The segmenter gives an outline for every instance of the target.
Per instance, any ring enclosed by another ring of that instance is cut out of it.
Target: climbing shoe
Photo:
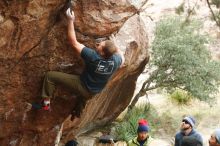
[[[72,110],[71,117],[71,121],[72,121],[76,118],[80,118],[81,112],[83,111],[75,110],[73,112]]]
[[[50,99],[43,99],[42,104],[42,109],[48,111],[50,110]]]
[[[76,118],[80,118],[81,115],[83,110],[84,109],[86,104],[86,100],[84,99],[77,98],[75,107],[73,109],[71,115],[71,121],[75,120],[73,119]]]
[[[44,99],[40,102],[42,103],[31,103],[32,107],[32,109],[41,110],[42,109],[46,111],[52,110],[50,108],[50,99]]]

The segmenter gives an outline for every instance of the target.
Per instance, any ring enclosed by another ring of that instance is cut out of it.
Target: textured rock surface
[[[35,111],[25,112],[24,101],[32,102],[39,101],[42,79],[45,72],[49,70],[57,70],[69,73],[81,73],[83,64],[79,57],[75,55],[67,41],[66,36],[66,21],[61,12],[65,2],[64,0],[16,0],[4,0],[0,2],[0,97],[0,145],[35,146],[50,146],[59,141],[58,134],[61,128],[63,134],[64,140],[83,132],[105,124],[117,117],[120,112],[128,105],[133,94],[137,77],[139,76],[148,60],[147,45],[147,40],[145,39],[144,43],[140,43],[140,36],[136,41],[129,44],[126,50],[126,66],[118,71],[103,91],[88,102],[81,117],[71,122],[68,117],[74,105],[74,97],[71,98],[66,90],[60,88],[56,95],[64,98],[53,98],[52,103],[52,112]],[[128,18],[134,15],[138,10],[147,0],[133,1],[129,1],[121,0],[117,1],[109,0],[79,0],[73,1],[73,5],[76,17],[77,38],[83,43],[92,48],[93,40],[98,37],[108,36],[113,33],[117,32]],[[142,33],[139,35],[144,38],[146,34]]]

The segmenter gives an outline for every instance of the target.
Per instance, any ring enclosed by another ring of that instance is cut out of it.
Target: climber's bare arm
[[[74,23],[75,19],[74,12],[69,8],[66,12],[66,13],[68,20],[68,38],[71,44],[77,53],[80,54],[82,50],[85,46],[77,41],[75,32]]]
[[[123,67],[124,66],[125,58],[123,52],[116,46],[116,53],[120,55],[122,59],[122,63],[121,63],[120,67]],[[110,37],[110,38],[114,43],[116,45],[117,44],[116,41],[114,34],[113,33]]]
[[[120,68],[124,66],[125,58],[123,53],[118,47],[116,50],[116,53],[120,55],[122,60],[122,62],[120,66]]]

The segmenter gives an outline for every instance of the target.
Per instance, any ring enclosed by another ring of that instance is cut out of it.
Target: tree
[[[151,58],[149,66],[150,71],[149,76],[143,84],[139,92],[134,98],[132,102],[129,107],[131,109],[135,104],[138,100],[139,97],[144,96],[146,92],[157,88],[161,88],[167,91],[172,91],[176,89],[181,89],[186,91],[192,96],[201,100],[207,100],[212,98],[213,93],[218,91],[218,85],[220,77],[220,67],[219,63],[211,59],[211,55],[208,50],[207,45],[209,42],[209,36],[201,34],[200,29],[202,25],[198,21],[194,20],[187,22],[180,18],[166,18],[157,23],[155,34],[155,38],[152,44],[152,51]]]
[[[215,10],[214,11],[211,5],[213,5],[217,8],[220,8],[220,0],[211,0],[211,4],[209,0],[206,0],[207,3],[209,8],[212,15],[213,20],[215,21],[217,26],[220,27],[220,10],[217,9]]]

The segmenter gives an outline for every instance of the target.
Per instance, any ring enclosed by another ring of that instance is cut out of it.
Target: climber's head
[[[108,40],[101,40],[101,41],[97,39],[95,44],[96,48],[96,50],[99,54],[105,58],[108,58],[112,56],[116,51],[116,47],[114,43],[112,41]]]

